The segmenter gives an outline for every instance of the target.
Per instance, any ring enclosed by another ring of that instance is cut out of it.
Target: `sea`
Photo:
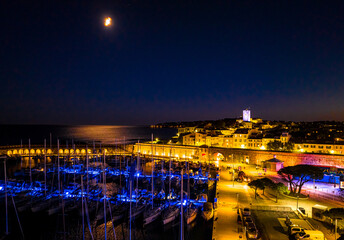
[[[131,126],[109,125],[74,125],[76,126],[68,125],[69,126],[61,125],[0,125],[0,146],[17,145],[24,144],[22,145],[27,145],[30,139],[31,144],[43,144],[45,138],[48,144],[56,144],[58,138],[61,144],[70,144],[74,143],[81,144],[91,144],[94,142],[103,144],[132,143],[139,141],[146,141],[152,139],[150,138],[165,140],[169,139],[177,134],[177,129],[173,128],[151,128],[148,126]]]

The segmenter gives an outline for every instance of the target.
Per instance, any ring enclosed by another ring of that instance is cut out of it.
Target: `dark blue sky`
[[[1,81],[0,96],[0,123],[36,124],[149,124],[158,122],[215,119],[240,116],[243,108],[251,107],[253,117],[281,120],[344,120],[344,1],[140,1],[38,1],[1,1],[0,6],[0,77]],[[115,25],[106,30],[102,21],[105,16],[112,16]]]

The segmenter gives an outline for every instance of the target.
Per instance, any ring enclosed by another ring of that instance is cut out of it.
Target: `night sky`
[[[161,122],[217,119],[242,116],[242,109],[250,107],[253,117],[274,120],[310,121],[317,120],[344,120],[344,1],[148,1],[144,0],[132,1],[65,1],[26,1],[0,1],[0,80],[0,124],[115,124],[128,125],[149,124]],[[112,28],[104,28],[103,19],[108,16],[113,18]]]

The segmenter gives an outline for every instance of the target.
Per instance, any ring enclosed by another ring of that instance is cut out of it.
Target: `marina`
[[[160,239],[163,235],[165,239],[187,239],[191,238],[206,239],[211,239],[212,233],[212,216],[209,212],[209,206],[213,207],[217,174],[217,169],[214,165],[189,159],[178,159],[171,157],[157,157],[154,153],[150,156],[143,156],[138,153],[122,151],[126,146],[117,144],[118,154],[109,154],[105,150],[96,152],[87,150],[85,155],[61,154],[47,156],[44,149],[41,155],[4,157],[1,161],[0,197],[1,201],[1,226],[5,226],[1,231],[1,235],[8,239]],[[152,154],[154,149],[152,143]]]

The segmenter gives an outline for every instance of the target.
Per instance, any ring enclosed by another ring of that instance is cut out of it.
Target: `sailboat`
[[[179,216],[180,210],[177,206],[173,205],[167,207],[163,213],[162,216],[162,221],[164,225],[165,225],[173,221]]]
[[[198,209],[196,208],[194,208],[190,205],[192,204],[190,204],[187,209],[186,212],[185,217],[187,225],[188,224],[192,223],[196,218],[197,217]]]
[[[213,209],[213,204],[210,202],[206,202],[203,204],[202,213],[203,214],[201,214],[203,218],[207,221],[211,219],[211,217],[212,219],[214,214]]]
[[[45,202],[44,200],[43,197],[42,199],[36,202],[34,203],[36,204],[32,204],[31,209],[32,212],[34,213],[42,211],[48,209],[51,205],[55,205],[56,202],[58,202],[58,198],[51,198],[47,200],[45,198]]]
[[[165,225],[175,220],[178,216],[180,212],[180,210],[177,206],[171,205],[170,206],[171,199],[172,193],[171,181],[172,173],[172,163],[171,159],[172,153],[172,145],[170,151],[169,171],[169,194],[167,198],[168,198],[169,202],[169,207],[167,207],[164,211],[162,215],[162,221],[164,225]]]
[[[162,210],[162,207],[154,207],[154,168],[155,162],[153,156],[153,146],[152,148],[152,177],[151,184],[152,202],[151,207],[148,207],[144,213],[144,216],[143,225],[147,225],[151,223],[157,219],[161,214]],[[152,136],[152,144],[153,142],[153,134]]]
[[[119,205],[115,205],[115,207],[113,211],[112,212],[113,221],[118,221],[124,217],[126,210],[127,210],[125,205],[121,204]]]
[[[161,214],[163,209],[162,207],[158,207],[152,208],[148,207],[146,211],[144,212],[144,216],[143,225],[147,225],[153,222],[158,219],[158,218]]]
[[[197,208],[194,208],[193,209],[192,204],[188,204],[188,205],[185,216],[186,223],[189,224],[195,220],[197,216],[198,210]],[[188,201],[188,203],[191,197],[190,188],[190,178],[189,163],[186,164],[188,164],[187,167],[188,180],[187,187]]]
[[[135,218],[141,214],[142,214],[146,207],[145,205],[138,205],[133,207],[132,206],[131,217],[132,219]]]

